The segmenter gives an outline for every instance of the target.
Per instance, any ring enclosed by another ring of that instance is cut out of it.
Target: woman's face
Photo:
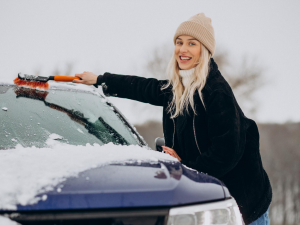
[[[196,66],[200,57],[201,47],[201,46],[200,42],[193,37],[191,36],[185,35],[181,35],[176,39],[175,46],[175,56],[178,63],[179,68],[182,70],[187,70],[192,68]]]

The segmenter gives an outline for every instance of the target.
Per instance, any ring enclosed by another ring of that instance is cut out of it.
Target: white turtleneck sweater
[[[182,82],[185,88],[187,86],[195,70],[195,68],[191,68],[193,69],[185,70],[179,70],[179,75],[181,76],[182,80]]]

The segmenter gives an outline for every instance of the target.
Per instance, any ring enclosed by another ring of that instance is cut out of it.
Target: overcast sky
[[[65,73],[68,63],[73,64],[72,73],[79,73],[85,71],[91,71],[97,74],[108,72],[143,76],[146,61],[154,49],[165,44],[172,46],[173,35],[179,24],[197,13],[203,12],[212,19],[217,44],[216,50],[227,49],[229,60],[238,64],[242,55],[248,55],[256,59],[265,69],[264,73],[267,83],[257,94],[259,109],[257,113],[257,122],[273,122],[300,121],[300,78],[298,69],[300,57],[300,31],[299,27],[300,17],[300,0],[254,0],[250,1],[236,0],[203,1],[181,0],[118,0],[50,0],[46,1],[18,0],[0,0],[0,80],[14,79],[18,72],[34,74],[38,72],[46,76],[53,74],[55,68]],[[124,108],[124,114],[129,118],[131,113]],[[132,116],[131,122],[136,122]],[[121,111],[123,106],[120,104]]]

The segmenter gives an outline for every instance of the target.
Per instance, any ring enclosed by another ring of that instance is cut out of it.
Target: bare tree
[[[258,64],[256,58],[252,58],[248,55],[241,56],[241,62],[234,63],[229,61],[228,52],[223,50],[216,52],[214,58],[222,74],[228,82],[233,90],[236,97],[243,110],[250,116],[255,117],[256,112],[258,107],[258,102],[255,96],[256,91],[260,89],[265,83],[263,74],[264,70],[262,66]]]
[[[41,68],[39,68],[35,69],[34,75],[38,76],[42,76],[59,75],[71,76],[73,75],[72,71],[74,68],[74,63],[70,62],[69,62],[64,65],[65,69],[60,69],[57,65],[57,67],[53,69],[52,74],[49,74],[45,75],[41,74]]]
[[[166,72],[168,65],[173,53],[173,49],[168,45],[163,45],[155,48],[150,56],[146,65],[146,69],[145,73],[148,77],[152,77],[163,80],[163,79],[167,79]]]
[[[52,74],[53,72],[53,75],[62,75],[69,76],[73,75],[72,72],[72,71],[74,68],[74,64],[71,62],[65,64],[65,69],[63,70],[59,69],[59,67],[57,67],[53,70]]]
[[[257,101],[254,94],[258,90],[265,84],[263,75],[263,71],[262,66],[259,65],[255,59],[247,55],[243,55],[241,62],[232,62],[227,51],[221,50],[222,51],[217,51],[213,58],[216,62],[222,74],[228,82],[233,90],[238,101],[245,113],[250,116],[254,117],[258,106]],[[148,77],[154,77],[158,79],[167,79],[166,75],[166,71],[168,64],[173,52],[173,47],[168,45],[163,45],[154,49],[152,54],[149,59],[146,66],[146,73]]]

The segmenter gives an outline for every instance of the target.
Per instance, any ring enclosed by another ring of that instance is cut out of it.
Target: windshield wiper
[[[113,128],[107,123],[106,123],[102,117],[99,117],[97,121],[94,123],[89,122],[87,118],[85,118],[83,112],[67,109],[56,104],[50,103],[45,100],[49,92],[43,91],[39,91],[34,89],[30,89],[19,87],[14,89],[17,98],[22,97],[28,98],[41,101],[48,107],[64,113],[68,115],[70,119],[82,125],[93,135],[103,143],[108,143],[112,138],[118,143],[122,145],[128,145],[128,142]],[[101,132],[101,125],[106,128],[106,132]]]

